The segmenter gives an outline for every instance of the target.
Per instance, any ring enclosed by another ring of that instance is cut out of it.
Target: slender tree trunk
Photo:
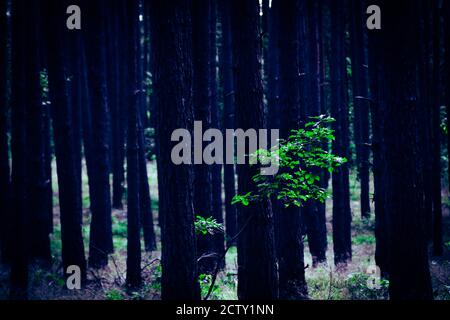
[[[211,120],[211,127],[215,129],[220,129],[221,125],[219,121],[219,108],[217,96],[217,83],[218,79],[217,68],[217,14],[217,0],[211,0],[210,13],[210,25],[209,29],[210,45],[210,58],[209,56],[210,65],[209,84],[210,90]],[[212,215],[218,223],[223,224],[224,220],[223,215],[222,190],[222,165],[218,164],[214,164],[211,168],[212,198]],[[213,235],[213,250],[219,257],[223,255],[225,251],[225,238],[223,233],[217,233]],[[215,261],[221,265],[221,267],[225,267],[225,262],[223,258],[221,261]]]
[[[380,32],[369,32],[369,65],[370,77],[371,121],[373,130],[372,141],[374,187],[375,221],[375,229],[376,245],[375,260],[377,265],[380,269],[383,277],[388,276],[389,266],[389,247],[388,243],[389,235],[389,218],[387,215],[387,190],[386,148],[383,135],[386,109],[385,96],[384,70],[382,66],[383,62],[381,52],[381,37]]]
[[[333,144],[333,153],[350,159],[349,148],[349,135],[348,110],[346,98],[346,62],[344,49],[345,39],[345,18],[343,10],[344,0],[336,0],[331,3],[332,56],[330,62],[331,86],[331,116],[336,119],[334,126],[336,138]],[[345,265],[347,261],[351,259],[352,255],[351,248],[351,218],[349,180],[349,171],[348,164],[345,164],[332,173],[333,193],[333,235],[334,259],[336,265]]]
[[[235,69],[236,115],[237,127],[246,130],[252,128],[256,130],[264,127],[263,92],[260,57],[261,51],[259,4],[257,0],[232,0],[231,5],[233,15],[231,19],[233,46],[233,54]],[[240,233],[238,240],[238,295],[240,299],[273,299],[278,297],[276,259],[274,245],[274,231],[272,211],[270,201],[265,201],[244,207],[238,206],[238,229]],[[255,191],[256,187],[252,178],[259,171],[257,166],[251,166],[247,164],[238,166],[238,186],[239,194],[246,194],[251,191]]]
[[[433,215],[432,219],[433,223],[432,229],[433,241],[433,255],[438,256],[443,254],[442,216],[441,181],[441,148],[440,103],[441,84],[440,79],[440,57],[441,45],[440,40],[441,31],[440,12],[439,3],[435,1],[431,4],[432,8],[432,59],[433,63],[432,76],[432,88],[431,115],[432,141],[431,146],[432,150],[431,154],[432,160],[432,191]]]
[[[27,109],[32,105],[30,109],[37,106],[36,88],[39,83],[33,85],[35,69],[31,70],[27,68],[33,65],[38,57],[34,56],[29,58],[27,54],[37,54],[36,50],[29,52],[33,47],[28,39],[33,21],[24,0],[15,1],[12,7],[12,22],[13,30],[12,46],[14,53],[13,58],[12,130],[11,152],[12,158],[12,210],[13,214],[11,239],[12,243],[10,281],[10,298],[14,300],[23,300],[28,298],[28,275],[29,245],[28,241],[29,221],[29,194],[28,185],[29,181],[28,168],[28,160],[29,152],[27,144]],[[30,87],[34,89],[30,94],[24,95]]]
[[[50,244],[48,222],[51,217],[48,213],[52,204],[49,200],[48,191],[50,181],[46,165],[48,160],[46,154],[47,135],[46,134],[46,109],[43,105],[42,89],[40,83],[40,73],[42,69],[41,63],[42,63],[40,46],[41,40],[41,26],[39,18],[39,13],[37,1],[32,1],[31,6],[35,11],[27,18],[32,20],[28,30],[31,34],[28,38],[28,44],[27,51],[29,55],[26,66],[29,73],[29,79],[26,79],[28,88],[29,97],[26,108],[27,144],[30,153],[27,162],[27,169],[30,173],[28,179],[29,207],[33,210],[29,213],[30,233],[30,252],[30,258],[36,258],[41,262],[48,265],[51,260]]]
[[[2,223],[0,227],[0,262],[6,262],[9,260],[11,253],[10,247],[11,243],[9,234],[10,230],[10,195],[11,189],[8,143],[8,117],[7,117],[9,105],[8,101],[7,86],[8,69],[7,48],[8,41],[7,18],[6,12],[7,8],[7,1],[3,0],[0,3],[0,206],[2,209],[0,215]]]
[[[136,288],[140,286],[142,282],[141,269],[140,219],[140,191],[141,193],[140,182],[139,145],[140,103],[138,90],[138,61],[140,57],[140,52],[138,42],[139,25],[138,21],[139,15],[139,4],[138,0],[130,0],[124,7],[126,13],[129,55],[129,76],[130,82],[128,86],[129,90],[128,109],[127,159],[127,202],[128,206],[127,217],[127,230],[128,234],[127,251],[127,270],[126,279],[127,285],[131,288]]]
[[[235,128],[234,86],[233,79],[232,44],[230,20],[231,13],[230,2],[226,0],[220,0],[221,23],[222,29],[222,43],[220,55],[220,76],[223,98],[223,130]],[[234,164],[224,164],[224,180],[225,202],[225,214],[226,238],[228,246],[236,244],[235,238],[237,231],[237,223],[236,206],[231,204],[236,193],[235,172],[235,168]]]
[[[193,6],[192,15],[193,55],[193,74],[194,76],[193,89],[194,113],[195,121],[201,121],[203,132],[211,127],[211,110],[210,95],[211,91],[209,78],[210,74],[210,52],[211,48],[209,32],[210,26],[210,14],[211,0],[199,0],[191,2]],[[212,182],[211,167],[206,164],[196,164],[194,168],[194,212],[195,216],[201,216],[205,218],[212,216]],[[213,240],[211,235],[202,235],[197,236],[197,255],[202,258],[199,261],[199,273],[211,273],[214,269],[215,258],[205,258],[214,251]],[[202,151],[206,144],[202,144]],[[196,161],[203,161],[201,158]]]
[[[79,196],[74,151],[72,117],[67,80],[67,64],[68,58],[65,40],[64,29],[59,26],[65,25],[65,16],[57,13],[65,11],[64,4],[60,1],[53,0],[48,2],[42,11],[44,15],[43,21],[47,22],[45,33],[48,38],[48,58],[50,94],[52,105],[53,128],[59,190],[63,267],[65,271],[71,265],[78,265],[82,272],[83,281],[86,275],[86,264],[81,226],[81,200]]]
[[[197,275],[197,258],[195,237],[192,189],[193,183],[193,167],[189,165],[176,166],[171,159],[171,151],[176,142],[171,142],[172,132],[176,129],[183,128],[191,131],[193,126],[192,73],[192,56],[191,1],[185,0],[163,1],[154,0],[150,2],[152,7],[150,19],[151,23],[154,73],[154,87],[156,95],[158,155],[159,205],[161,223],[162,251],[162,300],[184,299],[195,300],[200,299],[200,293]]]
[[[292,130],[298,129],[300,124],[300,92],[298,88],[300,87],[299,42],[299,26],[300,22],[299,15],[300,4],[299,0],[285,0],[279,2],[279,29],[280,49],[279,53],[280,69],[280,105],[282,106],[281,113],[281,129],[280,138],[287,139],[290,135]],[[307,289],[304,270],[304,247],[302,235],[302,217],[300,209],[296,206],[292,206],[287,208],[280,208],[278,215],[279,241],[278,248],[279,280],[280,298],[286,300],[292,300],[303,299],[307,297]]]
[[[139,121],[138,132],[139,153],[140,187],[140,206],[141,222],[141,226],[143,230],[145,249],[148,253],[156,249],[156,241],[154,229],[153,219],[153,215],[151,203],[150,189],[149,184],[147,170],[147,165],[145,148],[144,131],[141,121]]]
[[[90,185],[91,191],[91,210],[92,216],[90,232],[90,245],[89,266],[100,269],[108,264],[108,253],[113,252],[111,217],[111,203],[109,177],[109,117],[106,78],[106,43],[105,39],[106,17],[105,4],[104,0],[94,1],[90,1],[87,6],[88,10],[86,17],[87,24],[86,31],[86,45],[88,77],[91,101],[92,129],[92,156],[93,166],[89,176],[93,181]]]
[[[354,118],[354,137],[356,148],[357,166],[361,189],[360,193],[361,213],[361,218],[368,218],[370,214],[369,175],[369,151],[368,147],[369,143],[369,109],[368,90],[365,55],[364,36],[364,30],[366,22],[363,18],[363,6],[360,0],[351,0],[351,9],[352,13],[350,22],[351,26],[350,32],[351,36],[351,50],[352,72],[353,94]]]
[[[123,77],[123,67],[121,67],[121,61],[127,61],[121,59],[121,51],[123,52],[126,48],[121,48],[120,44],[123,43],[123,36],[121,32],[121,5],[117,2],[112,2],[111,7],[112,17],[109,19],[110,23],[110,39],[109,43],[110,47],[108,54],[110,81],[108,82],[109,98],[109,103],[111,115],[111,144],[112,152],[111,162],[113,178],[112,193],[112,207],[118,209],[123,209],[124,182],[125,178],[124,165],[125,152],[124,148],[125,142],[125,135],[126,119],[122,118],[124,107],[124,97],[121,80]]]

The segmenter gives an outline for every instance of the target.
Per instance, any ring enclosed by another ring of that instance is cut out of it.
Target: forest
[[[0,300],[167,300],[171,301],[230,300],[259,301],[292,300],[450,300],[450,0],[0,0]]]

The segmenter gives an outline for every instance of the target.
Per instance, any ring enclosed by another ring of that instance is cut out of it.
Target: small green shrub
[[[353,244],[358,245],[364,245],[362,244],[371,245],[376,243],[376,241],[375,236],[370,234],[361,234],[354,237],[353,236],[352,242]]]
[[[389,284],[388,280],[380,279],[378,288],[370,288],[368,285],[371,275],[365,273],[357,272],[349,275],[346,280],[346,286],[348,290],[349,295],[349,299],[354,300],[384,300],[388,299],[388,292]]]
[[[106,300],[123,300],[125,299],[125,295],[120,291],[116,289],[111,289],[105,293],[105,296]]]

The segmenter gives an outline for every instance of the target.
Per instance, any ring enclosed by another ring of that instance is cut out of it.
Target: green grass
[[[363,244],[371,245],[376,243],[376,240],[374,235],[370,234],[359,234],[361,235],[354,236],[352,239],[352,244],[357,245],[365,245]]]

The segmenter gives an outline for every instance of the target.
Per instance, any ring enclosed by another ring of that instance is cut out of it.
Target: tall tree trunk
[[[142,283],[141,268],[140,220],[140,191],[141,193],[140,182],[139,145],[139,139],[140,103],[138,89],[138,61],[140,57],[140,52],[138,42],[139,25],[138,21],[139,17],[139,4],[138,0],[131,0],[123,7],[126,13],[129,55],[129,76],[130,82],[128,86],[129,90],[128,109],[127,157],[127,202],[128,206],[127,215],[127,231],[128,235],[127,250],[127,269],[126,280],[127,284],[131,289],[139,287]]]
[[[219,121],[219,108],[217,96],[217,81],[218,77],[217,70],[217,14],[218,10],[217,5],[217,0],[211,0],[210,13],[210,25],[209,29],[210,47],[210,55],[209,60],[210,62],[209,77],[211,115],[211,127],[215,129],[220,129],[221,125]],[[222,164],[214,164],[211,168],[212,201],[212,215],[217,222],[221,224],[224,222],[223,215],[222,192]],[[225,250],[224,246],[225,242],[224,234],[219,232],[213,235],[213,251],[220,257],[224,254]],[[222,258],[220,261],[216,261],[221,267],[225,267],[225,262]]]
[[[432,87],[431,115],[432,141],[431,145],[432,169],[432,201],[433,207],[432,218],[433,224],[432,228],[433,242],[433,255],[438,256],[443,255],[442,222],[441,179],[441,148],[440,103],[441,84],[440,79],[440,58],[441,44],[440,40],[441,30],[441,17],[440,13],[439,2],[435,1],[431,3],[432,11],[432,59],[433,63],[432,76]]]
[[[303,2],[303,14],[300,15],[303,26],[300,30],[300,44],[302,44],[300,57],[304,58],[300,60],[305,66],[303,81],[308,84],[307,89],[302,94],[302,105],[304,110],[303,123],[308,122],[308,117],[318,116],[322,114],[322,85],[321,81],[322,63],[322,58],[320,18],[320,4],[316,1],[308,0]],[[326,261],[327,237],[325,204],[317,201],[309,201],[302,209],[308,240],[308,243],[314,266]],[[316,174],[321,176],[322,182],[326,177],[325,172],[321,170],[317,170]]]
[[[33,13],[27,17],[31,20],[27,30],[31,34],[28,39],[27,51],[29,55],[26,66],[29,74],[27,81],[29,96],[26,107],[27,145],[30,153],[27,160],[27,170],[29,170],[28,184],[28,206],[33,210],[29,213],[30,233],[30,253],[30,258],[35,258],[48,266],[51,260],[49,232],[49,220],[53,216],[48,214],[52,204],[48,196],[48,190],[50,182],[50,178],[49,173],[46,167],[49,160],[46,155],[47,141],[48,137],[46,134],[46,114],[47,110],[43,104],[42,90],[40,80],[40,73],[42,69],[42,63],[40,46],[41,40],[41,26],[39,18],[39,7],[36,0],[30,4],[33,9]]]
[[[280,138],[287,139],[290,135],[292,130],[298,129],[300,125],[300,94],[299,35],[299,15],[300,4],[299,0],[284,0],[279,2],[279,32],[280,48],[279,52],[280,70],[280,100],[281,110]],[[279,281],[280,299],[289,300],[303,299],[307,297],[307,289],[305,279],[302,228],[302,217],[300,208],[292,206],[287,208],[281,207],[278,213],[279,242],[278,247]]]
[[[386,102],[385,95],[384,70],[382,66],[383,61],[381,53],[382,52],[381,45],[382,45],[380,32],[369,32],[369,57],[371,116],[371,122],[373,130],[372,137],[373,170],[374,180],[375,227],[376,248],[375,257],[376,264],[380,268],[382,277],[388,276],[389,266],[389,247],[388,243],[389,235],[389,218],[387,215],[387,187],[386,148],[383,135],[385,122]]]
[[[368,147],[369,143],[369,107],[365,52],[364,37],[365,19],[363,19],[363,6],[361,0],[350,0],[351,17],[350,24],[352,73],[353,95],[354,117],[354,139],[356,147],[357,166],[361,189],[360,192],[361,217],[367,219],[370,215],[369,174],[369,151]]]
[[[172,132],[176,129],[182,128],[192,131],[194,117],[193,112],[192,87],[192,54],[191,3],[187,0],[161,1],[154,0],[150,2],[152,7],[150,19],[151,23],[154,73],[154,87],[156,95],[158,156],[159,204],[161,224],[162,250],[162,300],[186,299],[195,300],[200,298],[200,293],[197,275],[196,249],[192,190],[193,178],[193,165],[176,166],[171,159],[171,149],[175,146],[175,142],[171,142]]]
[[[125,149],[125,135],[126,119],[123,118],[125,99],[124,92],[121,81],[123,77],[123,68],[120,61],[127,61],[122,59],[121,53],[127,49],[120,46],[123,41],[123,34],[120,32],[122,19],[121,7],[119,2],[113,2],[111,5],[111,15],[109,26],[109,32],[110,36],[108,57],[108,69],[110,76],[108,84],[109,98],[109,104],[111,115],[111,146],[112,150],[111,163],[113,177],[112,184],[112,207],[118,209],[123,209],[123,202],[125,173],[124,169]]]
[[[223,130],[235,128],[234,86],[233,79],[232,44],[230,20],[231,14],[230,2],[226,0],[220,0],[220,6],[222,34],[222,39],[220,57],[220,78],[223,98]],[[231,203],[236,194],[235,171],[235,165],[224,163],[224,180],[225,202],[225,214],[226,238],[228,246],[236,244],[235,238],[237,231],[237,223],[236,206]]]
[[[0,218],[2,222],[0,229],[0,262],[7,262],[11,254],[10,246],[11,244],[9,232],[10,234],[10,195],[11,189],[8,143],[8,117],[7,117],[9,105],[7,90],[8,83],[7,81],[8,73],[7,44],[8,42],[7,17],[6,13],[7,9],[7,0],[1,0],[0,3],[0,205],[1,209]]]
[[[91,0],[87,6],[88,10],[86,18],[87,24],[86,29],[86,45],[88,77],[91,101],[92,129],[92,156],[93,166],[88,179],[94,180],[90,183],[91,193],[91,210],[92,216],[90,232],[90,245],[89,266],[100,269],[108,264],[108,253],[113,252],[111,216],[111,203],[109,177],[109,117],[106,78],[106,43],[105,39],[106,17],[105,4],[103,0],[93,2]]]
[[[193,7],[192,14],[193,59],[193,72],[194,80],[193,85],[194,119],[201,122],[204,132],[211,127],[211,112],[209,79],[210,73],[210,51],[211,49],[209,31],[210,27],[210,14],[211,0],[198,0],[192,2]],[[194,165],[194,215],[206,218],[212,216],[212,182],[211,167],[203,163],[203,159],[196,159],[204,164]],[[213,240],[211,235],[204,235],[202,234],[197,236],[197,253],[199,257],[199,273],[211,273],[214,269],[215,259],[207,256],[214,252]],[[199,146],[203,149],[206,144]]]
[[[86,262],[84,254],[84,247],[82,234],[81,205],[78,180],[76,174],[76,169],[73,138],[72,117],[67,80],[68,72],[67,68],[68,58],[65,36],[61,25],[65,26],[65,16],[58,13],[65,11],[64,2],[54,0],[46,2],[43,10],[44,16],[43,21],[47,21],[45,33],[48,38],[48,61],[50,93],[52,108],[53,128],[59,190],[63,267],[65,271],[71,265],[79,266],[82,272],[82,280],[86,278]]]
[[[258,0],[233,0],[231,6],[233,14],[231,20],[233,44],[233,54],[235,69],[236,116],[238,128],[245,130],[252,128],[256,130],[264,128],[263,92],[260,57],[261,53],[259,5]],[[276,260],[274,248],[274,235],[273,218],[270,201],[264,201],[244,207],[238,206],[238,229],[240,233],[238,240],[238,295],[240,299],[273,299],[278,297]],[[252,179],[259,171],[257,166],[251,166],[247,164],[238,166],[238,186],[239,194],[246,194],[251,191],[256,191],[256,187]]]
[[[331,116],[336,119],[334,126],[336,138],[333,144],[333,153],[350,159],[349,146],[348,108],[346,98],[346,70],[345,43],[345,18],[343,10],[344,0],[337,0],[331,2],[331,23],[332,41],[330,66],[331,84]],[[334,258],[336,265],[345,265],[347,261],[351,259],[352,254],[351,249],[351,218],[349,180],[349,171],[348,164],[345,164],[332,173],[333,199],[333,236]]]
[[[410,1],[401,0],[394,3],[388,1],[382,2],[384,19],[382,32],[383,38],[384,68],[386,73],[384,80],[388,89],[386,121],[384,133],[386,148],[389,159],[387,163],[388,175],[388,191],[387,198],[390,221],[389,254],[390,299],[432,299],[432,290],[428,262],[426,221],[428,217],[424,199],[425,182],[422,173],[425,164],[420,142],[424,133],[420,127],[422,110],[425,106],[418,88],[422,89],[419,84],[418,64],[420,60],[419,25],[420,18],[418,8],[423,0],[416,0],[412,6]]]
[[[28,188],[29,178],[27,135],[27,109],[36,107],[39,100],[36,96],[36,90],[40,83],[32,84],[36,77],[32,75],[36,70],[31,70],[27,68],[33,66],[38,56],[29,57],[27,56],[33,48],[28,38],[31,31],[32,19],[24,0],[15,1],[12,7],[12,22],[13,30],[12,47],[14,52],[13,59],[13,73],[12,86],[13,90],[12,101],[12,139],[11,144],[12,166],[12,209],[13,213],[12,224],[12,249],[10,279],[10,298],[16,300],[28,299],[28,273],[29,245],[28,240],[29,224],[29,192]],[[27,95],[23,94],[32,88],[31,93]],[[31,54],[37,54],[34,49]]]
[[[148,252],[150,252],[156,249],[156,241],[154,229],[152,208],[149,183],[148,179],[147,166],[144,133],[143,126],[139,118],[138,133],[139,154],[140,186],[140,208],[141,226],[143,230],[145,250]],[[138,91],[143,89],[141,87]]]

